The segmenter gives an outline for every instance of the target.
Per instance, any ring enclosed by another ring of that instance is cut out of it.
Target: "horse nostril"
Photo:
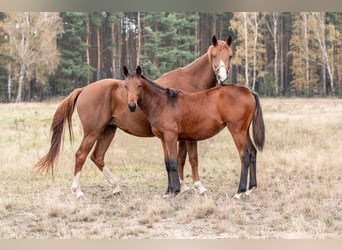
[[[131,112],[134,112],[136,109],[136,104],[134,103],[128,103],[128,107]]]

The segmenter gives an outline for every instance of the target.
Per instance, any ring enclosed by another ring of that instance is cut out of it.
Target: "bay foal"
[[[265,131],[262,110],[259,101],[258,95],[246,87],[235,85],[221,86],[195,93],[190,93],[175,89],[163,87],[145,78],[141,73],[141,69],[138,65],[135,74],[130,75],[128,69],[124,66],[125,86],[127,93],[128,107],[131,112],[136,112],[138,105],[150,122],[153,134],[161,140],[164,153],[165,164],[168,176],[168,186],[165,195],[177,195],[180,191],[180,184],[178,172],[177,153],[177,141],[181,140],[195,141],[207,139],[215,135],[225,127],[230,131],[238,151],[241,162],[241,169],[240,182],[237,193],[234,197],[239,198],[246,190],[248,194],[257,187],[256,174],[256,157],[257,153],[256,146],[259,150],[263,149],[265,138]],[[254,144],[252,141],[249,134],[249,129],[252,123]],[[250,170],[250,183],[247,191],[247,185],[248,167]]]

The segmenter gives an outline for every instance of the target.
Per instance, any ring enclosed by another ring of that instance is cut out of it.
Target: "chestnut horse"
[[[244,193],[248,194],[257,187],[256,174],[256,163],[257,147],[260,151],[263,149],[265,138],[265,130],[263,116],[258,96],[247,87],[235,85],[220,86],[199,92],[193,93],[185,92],[175,89],[163,87],[145,78],[141,73],[141,68],[138,66],[136,70],[136,74],[129,75],[128,69],[124,66],[125,83],[125,87],[127,91],[128,107],[131,112],[136,111],[137,105],[144,112],[151,125],[153,134],[161,139],[164,153],[164,158],[168,176],[168,184],[166,195],[174,194],[175,196],[180,190],[180,183],[178,174],[177,153],[177,141],[187,140],[194,141],[203,140],[211,137],[215,135],[225,127],[230,131],[238,151],[241,162],[241,171],[240,182],[237,193],[234,197],[239,198]],[[248,168],[250,168],[250,181],[248,191],[246,190],[247,184]],[[252,123],[254,144],[250,137],[249,130]]]
[[[53,172],[54,163],[59,153],[64,126],[68,123],[70,138],[72,138],[72,115],[76,105],[78,114],[83,130],[83,139],[76,153],[74,176],[72,187],[72,191],[78,196],[83,196],[80,186],[80,174],[84,163],[91,149],[96,145],[90,158],[102,172],[107,180],[114,188],[113,193],[115,194],[121,190],[117,180],[111,173],[104,163],[105,154],[111,143],[115,135],[116,129],[119,128],[130,134],[141,137],[150,137],[154,136],[151,130],[150,124],[144,114],[139,110],[134,113],[130,113],[127,108],[127,104],[126,93],[124,87],[124,81],[115,79],[105,79],[93,83],[83,88],[76,89],[65,98],[58,107],[54,115],[51,126],[52,135],[50,148],[47,154],[35,165],[38,169]],[[232,37],[228,36],[227,41],[217,40],[216,36],[212,36],[212,44],[206,53],[187,66],[168,72],[156,80],[159,84],[169,87],[174,87],[191,92],[195,92],[210,88],[217,84],[224,84],[228,76],[232,54],[231,45],[232,41]],[[193,141],[185,142],[179,142],[179,173],[181,181],[183,180],[183,169],[187,152],[189,153],[189,159],[192,169],[192,176],[194,185],[201,193],[206,191],[199,179],[198,171],[197,142]],[[186,189],[186,185],[182,185],[182,188]]]

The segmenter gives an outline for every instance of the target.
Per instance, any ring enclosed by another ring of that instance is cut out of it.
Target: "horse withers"
[[[125,86],[127,93],[128,109],[132,112],[136,111],[137,105],[142,110],[151,124],[152,132],[161,140],[164,153],[165,164],[168,176],[168,186],[165,195],[177,195],[180,191],[180,184],[178,172],[177,153],[177,141],[195,141],[207,139],[217,134],[225,127],[230,131],[238,151],[241,162],[241,169],[240,182],[237,193],[234,197],[239,198],[244,193],[248,194],[257,187],[256,174],[256,163],[257,149],[261,151],[263,149],[265,138],[265,129],[262,111],[260,104],[258,95],[246,87],[237,85],[231,85],[215,87],[210,89],[195,93],[190,93],[176,89],[163,87],[154,82],[147,79],[141,73],[141,69],[138,65],[135,74],[130,74],[126,67],[123,68],[125,79]],[[253,142],[250,137],[249,130],[252,123],[253,125]],[[250,180],[248,190],[247,188],[248,167],[250,170]]]

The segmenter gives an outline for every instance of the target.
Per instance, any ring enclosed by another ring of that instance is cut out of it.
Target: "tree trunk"
[[[116,44],[114,44],[115,40],[115,26],[114,21],[111,25],[111,31],[112,47],[113,45],[112,52],[112,77],[115,78],[116,76],[116,68],[114,67],[116,67],[115,63],[116,65],[115,55],[116,57]]]
[[[90,47],[89,44],[90,28],[90,22],[89,15],[86,22],[86,29],[87,33],[86,38],[86,42],[87,46],[86,51],[86,62],[89,66],[90,64],[90,58],[89,51]],[[87,79],[89,85],[89,75],[91,74],[88,74],[88,78]]]
[[[97,46],[97,80],[100,80],[101,76],[101,48],[100,31],[100,27],[97,27],[96,30]]]
[[[12,98],[11,94],[12,84],[12,79],[11,75],[12,73],[11,66],[12,65],[8,64],[8,102],[11,102],[11,98]]]
[[[24,79],[25,71],[25,67],[22,63],[20,70],[18,85],[18,91],[17,95],[16,102],[21,102],[22,100],[22,91]]]
[[[137,46],[136,61],[136,65],[137,67],[140,63],[141,46],[141,29],[140,25],[141,27],[140,20],[140,12],[137,12],[137,27],[138,25],[137,30],[138,28],[137,33],[138,33],[137,36]]]
[[[258,31],[258,27],[257,12],[255,12],[253,13],[254,21],[254,32],[253,49],[253,73],[252,86],[252,90],[255,90],[256,78],[256,49],[257,43]]]
[[[245,47],[245,85],[248,86],[249,86],[248,71],[248,38],[247,21],[247,13],[245,12],[243,12],[244,22],[244,31]]]

